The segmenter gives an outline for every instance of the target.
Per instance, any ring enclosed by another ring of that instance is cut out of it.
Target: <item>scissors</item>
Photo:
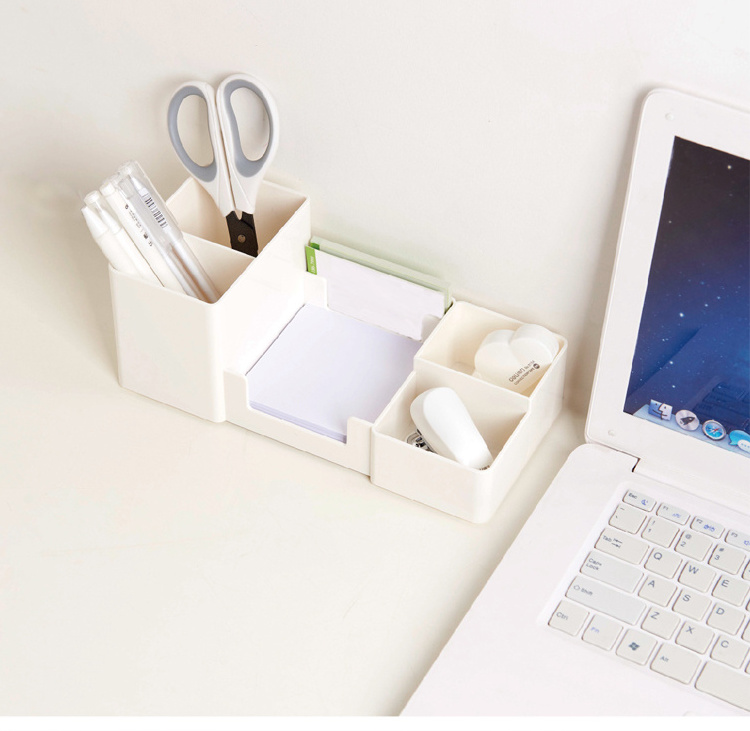
[[[253,256],[258,255],[258,244],[254,218],[256,199],[264,172],[275,155],[278,142],[278,113],[272,97],[258,80],[246,74],[235,74],[226,78],[215,91],[210,84],[198,81],[187,82],[177,89],[170,101],[167,117],[169,135],[173,146],[180,160],[187,170],[207,191],[214,199],[220,211],[226,218],[232,248]],[[269,135],[266,149],[257,160],[248,159],[242,149],[236,115],[231,103],[232,94],[240,89],[247,89],[254,93],[263,104],[269,125]],[[188,154],[179,135],[178,114],[182,102],[189,96],[198,96],[205,101],[208,114],[208,131],[214,159],[208,165],[199,165]]]

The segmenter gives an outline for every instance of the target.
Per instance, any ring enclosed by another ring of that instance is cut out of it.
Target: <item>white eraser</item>
[[[487,335],[479,347],[475,356],[475,375],[496,385],[504,387],[520,393],[526,393],[537,383],[558,352],[559,342],[555,335],[542,326],[533,324],[524,324],[516,330],[498,330]]]

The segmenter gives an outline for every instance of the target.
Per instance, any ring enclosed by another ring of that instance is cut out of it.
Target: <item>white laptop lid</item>
[[[672,91],[656,90],[646,97],[636,144],[587,425],[587,439],[638,457],[638,469],[669,482],[684,485],[721,502],[750,506],[750,193],[750,114]]]

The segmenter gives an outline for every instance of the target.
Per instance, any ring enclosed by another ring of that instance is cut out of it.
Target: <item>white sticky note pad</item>
[[[429,333],[445,312],[445,294],[400,278],[318,250],[315,254],[317,274],[327,279],[328,308],[420,341]]]
[[[347,419],[352,416],[373,422],[407,378],[413,367],[413,357],[422,343],[331,310],[308,304],[303,306],[247,374],[249,402],[251,408],[309,429],[317,433],[346,442]]]

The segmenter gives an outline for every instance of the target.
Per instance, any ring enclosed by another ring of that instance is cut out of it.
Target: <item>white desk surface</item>
[[[365,477],[229,424],[212,424],[118,387],[106,262],[88,236],[71,192],[0,177],[0,341],[4,344],[0,370],[0,715],[367,715],[398,714],[570,451],[583,440],[583,417],[563,411],[492,522],[472,525],[379,489]]]

